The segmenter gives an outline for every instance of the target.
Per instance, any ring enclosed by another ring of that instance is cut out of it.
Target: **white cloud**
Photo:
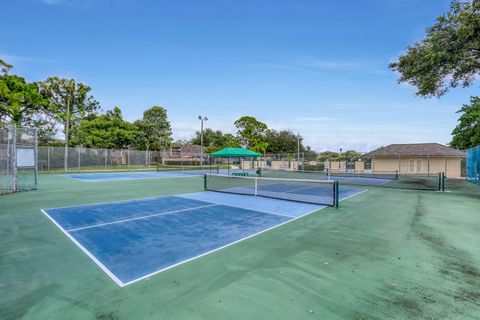
[[[334,60],[312,57],[296,58],[289,62],[277,63],[267,63],[251,64],[255,67],[265,67],[278,69],[293,70],[327,71],[355,71],[384,76],[387,75],[394,75],[392,71],[388,67],[388,61],[377,61],[373,63],[372,62],[356,60]]]
[[[330,117],[316,116],[312,116],[314,117],[300,117],[292,119],[295,121],[304,122],[329,122],[338,121],[338,119]]]
[[[49,5],[56,5],[61,4],[67,2],[66,0],[41,0],[42,3]]]
[[[18,55],[12,55],[4,53],[0,53],[0,59],[4,60],[5,62],[15,64],[13,63],[20,62],[52,62],[56,61],[54,59],[38,57],[33,57]]]
[[[101,7],[101,8],[119,4],[123,4],[132,1],[130,0],[36,0],[48,6],[64,6],[77,7],[86,9],[94,7],[98,8]]]
[[[364,67],[364,64],[362,63],[350,61],[337,61],[325,60],[313,58],[306,58],[299,61],[294,62],[293,65],[312,69],[333,70],[345,70],[356,69]]]

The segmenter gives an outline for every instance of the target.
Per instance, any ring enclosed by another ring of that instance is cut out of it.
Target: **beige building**
[[[462,159],[465,158],[465,152],[460,150],[455,149],[436,143],[419,143],[417,144],[393,144],[386,146],[365,154],[365,159],[371,159],[371,169],[373,172],[392,171],[397,171],[401,174],[417,174],[421,175],[433,173],[444,172],[447,177],[452,178],[461,178],[461,167]]]

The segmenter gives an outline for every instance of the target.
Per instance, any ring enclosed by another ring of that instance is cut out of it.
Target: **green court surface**
[[[198,177],[178,179],[159,179],[87,183],[55,175],[40,175],[40,190],[0,196],[0,319],[241,319],[480,319],[480,187],[464,181],[447,181],[447,193],[396,189],[375,188],[342,202],[339,209],[327,208],[226,248],[125,287],[118,286],[41,213],[39,209],[203,191],[202,179]]]

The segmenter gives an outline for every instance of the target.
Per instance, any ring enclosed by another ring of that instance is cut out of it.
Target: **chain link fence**
[[[0,128],[0,194],[36,189],[38,185],[37,164],[38,153],[37,144],[37,133],[36,129],[30,128],[25,128],[10,127],[6,128]]]
[[[201,155],[196,153],[146,151],[126,149],[105,149],[74,147],[56,147],[40,146],[38,153],[38,165],[39,171],[48,172],[70,172],[93,171],[110,171],[133,170],[155,170],[159,166],[177,165],[181,166],[183,165],[187,166],[206,164],[210,163],[209,154],[203,154],[203,162],[201,159]]]
[[[467,179],[472,182],[480,185],[480,145],[478,146],[467,150],[466,167],[466,171]]]

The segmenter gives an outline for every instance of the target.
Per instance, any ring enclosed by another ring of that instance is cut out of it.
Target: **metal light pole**
[[[300,170],[300,142],[301,138],[299,133],[297,133],[297,170]]]
[[[201,151],[200,158],[201,166],[203,166],[203,137],[204,125],[204,121],[206,121],[209,119],[205,116],[203,116],[199,115],[198,118],[201,122]]]

